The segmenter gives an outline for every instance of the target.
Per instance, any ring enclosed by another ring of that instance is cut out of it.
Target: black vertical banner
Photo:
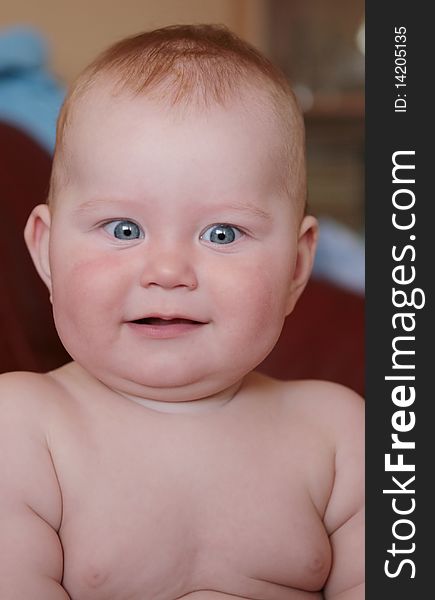
[[[433,207],[435,200],[429,181],[435,171],[432,146],[435,133],[433,90],[433,22],[429,14],[430,3],[395,0],[381,3],[369,0],[366,4],[366,155],[367,357],[367,430],[366,441],[367,523],[366,546],[367,584],[366,597],[370,600],[417,600],[434,597],[435,487],[435,418],[433,385],[429,374],[435,372],[433,299],[435,220]]]

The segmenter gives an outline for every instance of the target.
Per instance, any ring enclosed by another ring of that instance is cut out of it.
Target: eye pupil
[[[221,225],[213,227],[210,231],[210,240],[211,242],[228,244],[234,241],[236,236],[235,233],[234,228],[228,225]]]
[[[141,232],[137,224],[133,222],[127,221],[119,221],[114,228],[113,231],[114,236],[118,239],[130,239],[137,238],[141,237]]]

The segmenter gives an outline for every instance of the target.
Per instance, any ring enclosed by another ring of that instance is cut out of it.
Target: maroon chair
[[[25,133],[5,123],[0,122],[0,192],[1,210],[6,228],[0,236],[0,275],[2,283],[0,295],[0,325],[2,334],[0,348],[0,372],[15,370],[47,371],[68,361],[68,355],[61,345],[55,330],[47,291],[36,272],[24,242],[23,232],[27,218],[31,210],[36,204],[44,202],[47,194],[51,167],[51,157]]]
[[[0,273],[2,284],[0,299],[0,326],[2,331],[0,350],[0,372],[18,370],[49,371],[69,361],[69,356],[60,343],[54,325],[47,291],[36,272],[24,243],[23,232],[27,218],[32,208],[46,199],[52,159],[40,146],[24,133],[4,123],[0,123],[0,193],[5,229],[0,236]],[[286,321],[281,337],[271,353],[257,369],[280,379],[308,378],[332,380],[348,386],[362,394],[364,390],[364,299],[329,283],[311,280],[293,312]]]
[[[258,367],[259,371],[279,379],[323,379],[343,384],[364,395],[365,368],[364,363],[364,301],[363,297],[336,286],[329,282],[311,279],[291,315],[286,319],[282,333],[277,344],[269,356]]]

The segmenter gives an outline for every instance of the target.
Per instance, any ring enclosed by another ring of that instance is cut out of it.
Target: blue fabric
[[[365,284],[365,248],[364,239],[347,227],[329,218],[319,218],[319,238],[313,273],[317,277],[326,279],[357,293],[364,294]]]
[[[0,35],[0,120],[11,124],[25,131],[44,147],[51,155],[54,151],[56,122],[59,111],[65,96],[65,87],[56,80],[49,70],[48,63],[49,54],[46,42],[38,32],[30,27],[17,26],[1,30]]]

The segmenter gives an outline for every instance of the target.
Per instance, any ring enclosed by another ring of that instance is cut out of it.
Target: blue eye
[[[227,224],[219,224],[209,227],[202,235],[201,233],[200,239],[210,242],[223,245],[231,243],[237,239],[239,239],[242,234],[237,228]]]
[[[127,240],[140,239],[144,237],[144,235],[141,229],[137,224],[132,221],[128,220],[115,220],[105,224],[104,229],[116,238],[120,240]]]

